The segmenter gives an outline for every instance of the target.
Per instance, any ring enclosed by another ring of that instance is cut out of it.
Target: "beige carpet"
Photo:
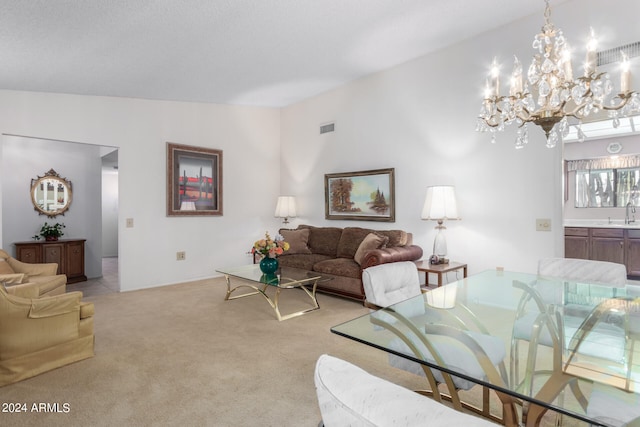
[[[95,303],[96,356],[16,384],[0,388],[0,403],[26,403],[27,413],[0,413],[0,426],[149,426],[153,425],[174,426],[192,425],[215,426],[316,426],[320,418],[313,381],[314,364],[319,355],[328,353],[352,362],[372,373],[412,389],[424,387],[423,379],[389,367],[385,353],[331,333],[330,327],[366,313],[367,309],[355,302],[322,294],[318,298],[322,309],[297,318],[278,322],[270,306],[259,295],[232,301],[223,301],[226,288],[222,278],[133,292],[97,296],[89,299]],[[284,313],[306,307],[303,292],[291,289],[280,294]],[[33,403],[59,404],[60,412],[48,413],[32,412]]]

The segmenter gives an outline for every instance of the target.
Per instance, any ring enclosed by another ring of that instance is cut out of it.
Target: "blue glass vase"
[[[264,274],[268,275],[273,274],[278,270],[279,264],[277,258],[273,258],[265,257],[260,261],[259,267],[260,265],[260,269]]]

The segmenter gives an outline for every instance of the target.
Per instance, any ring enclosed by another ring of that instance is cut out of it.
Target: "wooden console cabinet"
[[[40,241],[16,242],[16,259],[23,262],[32,263],[50,263],[54,262],[58,264],[58,274],[67,274],[67,283],[72,283],[86,281],[84,255],[85,251],[84,246],[86,239],[61,239],[57,241]]]

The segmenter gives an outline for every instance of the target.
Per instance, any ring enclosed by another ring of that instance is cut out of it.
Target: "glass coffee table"
[[[259,294],[263,296],[275,311],[278,321],[286,320],[316,310],[320,308],[316,297],[317,284],[321,281],[330,280],[328,277],[324,277],[316,272],[301,269],[282,267],[274,274],[267,275],[261,272],[258,264],[237,267],[216,269],[217,272],[224,274],[226,280],[227,290],[225,300],[231,300]],[[281,289],[297,289],[302,289],[311,300],[313,307],[283,315],[281,313],[279,307],[279,298]],[[253,292],[231,295],[240,288],[251,288]],[[272,299],[266,292],[270,287],[275,288],[275,293]],[[232,279],[241,282],[233,287],[231,283]]]

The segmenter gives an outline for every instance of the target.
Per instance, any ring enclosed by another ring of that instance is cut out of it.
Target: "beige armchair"
[[[94,340],[93,323],[94,307],[93,303],[81,302],[82,292],[72,292],[61,295],[31,299],[8,294],[4,286],[0,284],[0,386],[11,384],[68,364],[94,356]]]
[[[5,283],[10,294],[17,293],[17,289],[11,290],[12,286],[19,284],[29,283],[37,289],[36,297],[51,296],[64,294],[66,290],[67,277],[63,274],[57,274],[58,266],[56,263],[46,263],[34,264],[22,262],[12,257],[5,251],[0,248],[0,282]],[[25,296],[21,292],[19,295]]]

